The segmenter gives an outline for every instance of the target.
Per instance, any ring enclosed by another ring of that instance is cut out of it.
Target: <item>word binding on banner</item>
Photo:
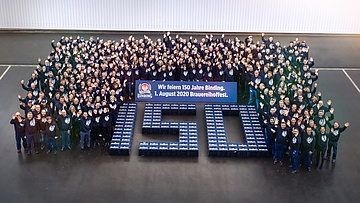
[[[135,86],[136,84],[135,92],[136,98],[135,96],[136,101],[157,102],[216,102],[233,103],[237,101],[237,86],[235,82],[203,82],[181,81],[149,81],[137,80]]]

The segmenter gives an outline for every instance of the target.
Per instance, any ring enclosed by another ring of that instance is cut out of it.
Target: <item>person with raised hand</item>
[[[331,155],[331,151],[333,150],[332,159],[332,163],[335,163],[336,161],[337,154],[338,148],[338,142],[340,138],[341,133],[350,126],[349,122],[346,122],[343,127],[340,127],[339,123],[338,122],[334,122],[333,126],[330,122],[327,122],[327,123],[330,128],[329,139],[328,143],[327,154],[325,158],[325,160],[329,160]]]
[[[14,125],[15,133],[15,137],[17,152],[20,153],[21,153],[21,147],[22,145],[25,151],[26,149],[26,143],[25,128],[24,119],[26,119],[21,116],[20,112],[16,112],[15,114],[12,114],[12,118],[10,122],[10,124],[12,124]]]

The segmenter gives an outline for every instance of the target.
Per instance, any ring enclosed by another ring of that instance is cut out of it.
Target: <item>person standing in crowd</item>
[[[315,138],[316,132],[309,126],[308,126],[302,136],[301,155],[301,163],[303,166],[306,161],[306,167],[308,171],[311,171],[312,157],[313,152],[314,154],[316,143],[316,136]]]
[[[91,138],[93,141],[93,145],[96,146],[96,145],[99,146],[100,144],[100,137],[101,129],[100,122],[102,115],[98,113],[98,109],[95,109],[94,108],[92,118],[93,116],[93,121],[91,131]]]
[[[291,161],[292,165],[291,163],[292,170],[291,173],[293,174],[297,173],[298,160],[300,145],[301,147],[301,136],[299,133],[299,129],[297,128],[295,128],[292,133],[291,137],[290,138],[289,145],[288,149],[290,150]]]
[[[72,127],[72,120],[69,114],[68,116],[66,110],[61,110],[61,115],[58,116],[56,120],[58,123],[58,124],[60,131],[60,135],[62,139],[62,144],[61,151],[65,151],[64,150],[66,146],[69,150],[71,150],[70,141],[70,131]]]
[[[83,152],[84,149],[84,145],[86,139],[86,145],[90,150],[90,141],[92,122],[92,118],[88,116],[88,114],[87,112],[83,112],[83,114],[81,110],[77,113],[77,118],[76,122],[78,122],[80,129],[80,147]],[[81,115],[82,113],[82,117]]]
[[[40,140],[39,138],[40,142],[41,149],[42,151],[45,147],[46,138],[45,133],[45,129],[46,117],[49,116],[46,111],[47,110],[43,109],[41,110],[40,110],[40,114],[36,113],[34,113],[34,115],[41,116],[37,119],[40,121],[39,132]],[[41,105],[36,105],[37,110],[38,109],[41,109],[40,106]]]
[[[48,154],[53,150],[54,155],[58,154],[57,153],[57,140],[59,133],[59,129],[57,124],[53,120],[51,116],[48,116],[47,118],[46,116],[45,131],[47,146],[47,154]]]
[[[38,154],[39,152],[38,144],[38,140],[39,122],[41,122],[34,117],[32,112],[27,113],[27,117],[24,121],[25,127],[25,133],[27,145],[27,154],[30,155],[31,155],[31,147],[32,141],[33,141],[35,153]]]
[[[276,118],[272,117],[268,120],[270,121],[264,120],[265,131],[267,143],[269,154],[270,152],[274,159],[275,157],[275,142],[276,134],[275,119]]]
[[[275,157],[274,164],[278,164],[276,163],[280,162],[280,165],[283,165],[283,159],[285,154],[286,148],[288,144],[289,140],[288,140],[291,133],[290,129],[287,125],[285,121],[286,120],[281,120],[281,122],[280,126],[277,126],[275,142]]]
[[[26,87],[24,84],[24,80],[21,80],[21,84],[23,89],[27,91],[32,93],[32,94],[36,99],[38,96],[40,91],[33,82],[32,84],[31,82],[30,87]]]
[[[316,144],[316,159],[315,166],[318,167],[320,163],[320,167],[319,168],[321,169],[324,163],[324,158],[326,150],[328,139],[329,136],[328,133],[326,133],[325,127],[321,127],[319,131],[317,131]]]
[[[256,109],[259,109],[258,98],[258,96],[257,91],[260,85],[261,82],[262,84],[262,79],[259,74],[259,71],[255,69],[254,74],[251,78],[249,84],[250,91],[250,95],[248,103],[249,105],[254,103],[255,101],[255,105]]]
[[[327,154],[325,158],[325,160],[329,160],[331,155],[331,151],[333,150],[332,159],[332,163],[335,163],[336,161],[337,154],[338,142],[340,138],[341,133],[347,128],[350,126],[349,122],[346,122],[343,127],[340,127],[339,123],[338,122],[334,122],[334,123],[332,126],[330,122],[327,122],[329,127],[330,127],[329,139],[328,143]]]
[[[100,121],[101,129],[101,133],[103,137],[104,141],[104,145],[105,147],[109,146],[111,135],[111,119],[108,108],[106,106],[104,109],[103,107],[103,112],[102,112]]]
[[[21,147],[22,145],[25,151],[27,147],[26,146],[25,128],[24,119],[19,112],[16,112],[16,113],[12,115],[12,120],[11,118],[10,124],[12,124],[14,125],[15,133],[15,137],[17,152],[20,153],[21,153]]]

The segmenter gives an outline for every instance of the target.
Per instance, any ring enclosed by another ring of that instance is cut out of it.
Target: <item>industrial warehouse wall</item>
[[[123,31],[169,31],[209,32],[265,32],[288,33],[323,33],[346,34],[360,34],[359,12],[360,4],[358,0],[278,0],[126,0],[56,0],[0,0],[0,29],[29,29],[70,30],[100,30]]]

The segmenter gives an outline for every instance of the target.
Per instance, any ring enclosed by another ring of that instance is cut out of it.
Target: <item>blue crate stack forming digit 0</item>
[[[213,157],[246,157],[253,156],[257,157],[262,156],[267,156],[267,147],[264,134],[262,130],[261,126],[255,107],[251,105],[225,104],[207,104],[204,106],[205,110],[205,114],[207,129],[206,129],[208,144],[208,156]],[[239,116],[242,122],[243,126],[243,130],[246,141],[247,142],[243,144],[239,143],[232,143],[228,142],[228,141],[224,124],[223,116]]]

